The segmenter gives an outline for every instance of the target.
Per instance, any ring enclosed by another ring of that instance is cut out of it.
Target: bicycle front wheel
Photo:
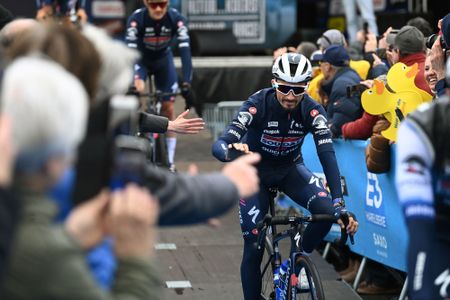
[[[275,295],[273,273],[274,275],[274,260],[273,249],[270,237],[266,236],[265,245],[262,262],[261,269],[261,282],[262,280],[261,289],[261,299],[268,300],[276,300]]]
[[[291,280],[289,280],[288,299],[291,300],[321,300],[325,299],[323,288],[319,274],[315,266],[309,257],[305,256],[298,256],[295,263],[295,276],[293,273],[291,276]]]

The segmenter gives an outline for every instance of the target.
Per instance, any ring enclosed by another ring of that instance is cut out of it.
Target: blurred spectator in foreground
[[[34,19],[17,19],[10,22],[3,27],[0,31],[0,47],[7,49],[14,41],[18,37],[38,24]]]
[[[396,167],[396,187],[409,235],[407,257],[408,284],[408,298],[412,300],[433,299],[448,299],[450,295],[449,273],[450,261],[448,254],[450,250],[450,219],[449,186],[450,171],[448,164],[450,151],[449,147],[450,133],[450,107],[449,103],[450,89],[446,88],[446,94],[435,101],[421,106],[414,112],[400,125],[397,144]],[[450,59],[447,63],[446,80],[450,85]]]
[[[343,124],[358,119],[362,114],[361,100],[358,96],[347,97],[347,86],[357,85],[362,80],[354,70],[349,67],[350,58],[346,50],[343,46],[337,46],[333,45],[325,50],[322,57],[317,58],[321,61],[320,68],[324,76],[324,84],[321,85],[328,97],[328,102],[326,105],[326,109],[328,117],[328,123],[334,138],[341,136],[341,128]]]
[[[1,293],[1,299],[109,299],[114,298],[156,299],[158,284],[150,262],[155,236],[153,225],[156,221],[158,212],[156,201],[145,191],[134,186],[127,186],[124,190],[109,194],[105,192],[73,211],[65,226],[52,224],[57,207],[46,195],[73,160],[77,145],[84,136],[88,107],[88,97],[79,81],[57,64],[42,58],[21,58],[11,64],[5,72],[1,101],[3,111],[11,117],[13,141],[18,153],[15,169],[14,186],[23,203],[23,211],[11,257],[10,266],[5,278]],[[112,294],[107,294],[94,283],[85,263],[84,252],[99,242],[107,233],[115,240],[114,248],[119,259],[119,265]]]

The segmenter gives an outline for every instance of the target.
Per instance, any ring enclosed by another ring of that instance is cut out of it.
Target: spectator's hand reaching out
[[[178,116],[175,120],[171,121],[169,120],[168,130],[171,131],[178,133],[185,134],[195,134],[199,132],[204,129],[205,121],[201,118],[197,118],[187,119],[185,118],[189,112],[189,110],[186,110]]]

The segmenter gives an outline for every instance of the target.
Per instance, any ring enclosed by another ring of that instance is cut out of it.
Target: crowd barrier
[[[351,250],[356,253],[385,265],[406,272],[406,261],[408,234],[394,185],[395,171],[395,144],[391,148],[391,169],[388,173],[380,174],[374,174],[367,171],[365,160],[365,151],[368,141],[335,139],[333,141],[341,176],[346,204],[347,208],[357,216],[359,223],[359,229],[355,237],[355,245],[349,245]],[[318,176],[326,180],[317,155],[315,145],[310,135],[305,138],[302,151],[306,166]],[[336,224],[325,239],[333,242],[339,234],[340,230]]]

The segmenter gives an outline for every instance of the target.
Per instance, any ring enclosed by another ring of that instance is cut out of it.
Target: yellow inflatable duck
[[[417,63],[416,63],[409,67],[404,64],[399,62],[392,66],[387,74],[387,82],[389,87],[395,92],[410,91],[414,91],[420,94],[423,102],[427,102],[432,100],[432,95],[425,91],[419,88],[415,84],[415,77],[419,71],[419,67]]]
[[[422,102],[422,98],[418,92],[414,91],[406,91],[394,93],[386,88],[383,82],[375,79],[373,87],[363,92],[361,99],[362,106],[365,111],[373,115],[383,115],[390,123],[390,127],[380,133],[384,136],[384,137],[392,141],[396,141],[397,135],[397,130],[401,122],[405,116],[416,109]]]

